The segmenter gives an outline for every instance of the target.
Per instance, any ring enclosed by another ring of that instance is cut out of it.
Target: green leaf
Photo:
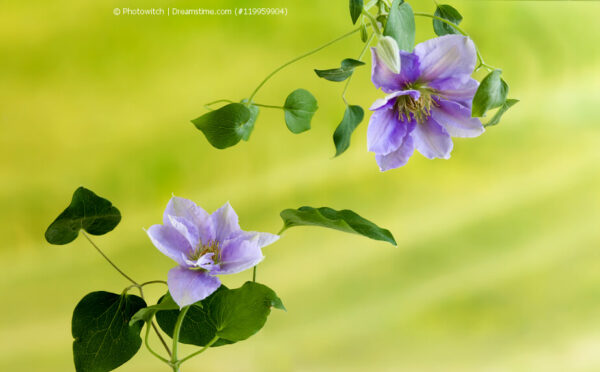
[[[517,99],[507,99],[505,102],[498,110],[492,118],[488,123],[483,126],[485,127],[497,125],[500,121],[500,120],[504,113],[514,105],[520,101]]]
[[[474,96],[473,100],[472,117],[483,117],[488,110],[498,107],[504,104],[509,89],[507,84],[501,77],[501,70],[494,70],[484,78]]]
[[[383,33],[385,36],[389,36],[395,39],[398,44],[399,49],[410,52],[414,49],[416,32],[414,14],[410,5],[402,0],[394,0],[391,7]]]
[[[205,346],[215,337],[217,330],[215,326],[209,317],[210,304],[218,292],[229,290],[223,285],[212,294],[203,300],[192,305],[188,311],[182,323],[179,340],[181,343],[201,346]],[[178,308],[177,310],[161,311],[156,313],[156,320],[161,329],[170,337],[172,337],[175,325],[180,312]],[[224,339],[220,339],[212,345],[214,347],[234,343]]]
[[[315,69],[315,73],[320,77],[330,81],[341,82],[345,80],[351,76],[353,72],[356,67],[364,65],[366,63],[350,58],[346,58],[341,63],[341,67],[339,68],[323,70],[319,70]]]
[[[348,149],[352,133],[362,121],[364,117],[364,111],[359,105],[351,105],[346,108],[343,119],[336,129],[333,135],[333,140],[336,147],[336,157],[340,155]]]
[[[242,104],[238,103],[231,103],[213,111],[211,111],[191,121],[198,129],[202,131],[211,145],[218,149],[224,149],[235,145],[244,137],[248,138],[253,127],[256,116],[252,121],[252,114],[249,108]]]
[[[75,368],[77,372],[99,372],[110,371],[125,363],[135,355],[141,346],[142,341],[140,334],[143,324],[139,322],[129,325],[130,318],[140,309],[146,307],[146,303],[142,298],[132,295],[120,295],[102,291],[89,293],[75,307],[72,322],[72,334],[74,338],[73,349]]]
[[[135,313],[129,322],[130,326],[134,325],[137,321],[149,322],[154,316],[158,311],[173,310],[179,309],[179,307],[174,301],[168,291],[160,300],[158,304],[146,307],[141,309]]]
[[[396,241],[390,231],[379,227],[370,221],[367,220],[350,210],[344,210],[338,211],[327,207],[317,208],[304,206],[298,209],[287,209],[281,212],[280,215],[284,222],[284,230],[294,226],[318,226],[361,235],[371,239],[383,241],[396,245]]]
[[[253,282],[247,282],[240,288],[232,290],[222,291],[216,295],[211,303],[209,311],[211,319],[217,328],[217,336],[228,340],[235,341],[245,340],[259,331],[265,324],[272,307],[283,310],[286,310],[282,302],[273,290],[264,285]]]
[[[260,111],[258,106],[251,104],[247,106],[250,112],[250,118],[247,122],[243,124],[241,128],[242,134],[242,138],[244,141],[248,141],[251,134],[254,128],[254,126]],[[246,99],[240,101],[244,104],[249,101]]]
[[[368,38],[368,33],[366,24],[363,24],[360,29],[360,35],[362,43],[367,42]]]
[[[463,18],[462,16],[456,9],[449,5],[438,5],[434,14],[434,15],[447,20],[456,25],[459,25]],[[449,25],[434,18],[433,23],[434,32],[439,36],[450,34],[460,34],[456,29]]]
[[[292,133],[298,134],[310,129],[310,123],[314,114],[318,108],[317,101],[311,93],[303,89],[297,89],[290,94],[287,98],[284,105],[285,121],[288,128]]]
[[[74,193],[70,204],[52,223],[45,232],[45,238],[50,244],[61,245],[69,243],[77,238],[80,229],[83,229],[90,234],[95,235],[102,235],[113,230],[117,226],[121,219],[121,215],[118,209],[113,206],[111,202],[97,195],[93,192],[83,187],[79,187]]]
[[[349,8],[352,21],[353,24],[356,24],[356,22],[360,16],[362,12],[363,8],[363,0],[349,0]]]
[[[240,288],[231,290],[222,286],[215,292],[205,299],[196,304],[192,305],[182,323],[180,334],[180,342],[200,346],[204,346],[216,336],[220,339],[211,346],[219,346],[243,340],[258,332],[264,325],[272,307],[285,310],[281,301],[271,289],[261,284],[253,282],[247,282]],[[161,311],[156,314],[157,321],[162,330],[171,337],[180,311]]]

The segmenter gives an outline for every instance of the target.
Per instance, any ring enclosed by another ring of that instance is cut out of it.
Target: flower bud
[[[401,66],[400,53],[398,45],[396,41],[392,37],[384,36],[379,39],[379,43],[376,47],[376,51],[377,55],[386,66],[392,71],[397,74],[400,73]]]

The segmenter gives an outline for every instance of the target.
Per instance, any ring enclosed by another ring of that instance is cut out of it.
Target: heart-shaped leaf
[[[364,65],[366,63],[350,58],[346,58],[341,63],[341,67],[332,69],[323,70],[319,70],[315,69],[315,73],[320,77],[330,81],[341,82],[345,80],[352,75],[353,72],[356,67]]]
[[[413,10],[409,4],[403,0],[394,0],[391,6],[386,24],[383,33],[386,36],[390,36],[397,41],[399,49],[405,51],[412,52],[415,44],[415,40],[416,30]]]
[[[75,307],[72,322],[72,334],[74,338],[73,349],[75,368],[77,372],[101,372],[113,370],[126,362],[134,356],[140,348],[142,341],[140,335],[143,323],[137,322],[130,326],[129,322],[132,316],[140,309],[146,307],[146,303],[142,298],[132,295],[120,295],[102,291],[89,293]]]
[[[483,117],[488,110],[499,107],[505,103],[509,88],[505,81],[501,78],[502,70],[494,70],[483,79],[474,96],[473,100],[472,117]]]
[[[346,108],[343,119],[336,129],[333,135],[333,139],[336,149],[336,157],[340,155],[347,150],[350,144],[350,140],[353,132],[362,121],[364,117],[364,111],[359,105],[351,105]]]
[[[297,89],[288,96],[284,104],[284,112],[286,125],[291,132],[296,134],[301,133],[310,129],[310,123],[313,116],[318,108],[317,101],[311,93],[303,89]]]
[[[255,119],[258,113],[257,109],[254,118],[250,109],[242,103],[231,103],[220,108],[209,112],[191,121],[198,129],[202,131],[211,145],[218,149],[224,149],[235,145],[243,138],[248,138],[253,128]]]
[[[349,0],[349,8],[352,21],[353,24],[356,24],[356,22],[360,16],[362,12],[363,8],[363,0]]]
[[[504,114],[509,109],[514,105],[520,101],[516,99],[507,99],[505,102],[498,110],[492,118],[488,123],[484,125],[485,127],[497,125]]]
[[[102,235],[113,230],[117,226],[121,219],[121,215],[118,209],[113,206],[111,202],[97,195],[93,192],[83,187],[79,187],[74,193],[70,204],[52,223],[45,232],[45,238],[50,244],[61,245],[69,243],[76,239],[81,228],[92,235]]]
[[[361,235],[371,239],[383,241],[396,245],[396,241],[390,231],[379,227],[370,221],[365,219],[354,212],[350,210],[343,210],[339,211],[326,207],[316,208],[305,206],[298,209],[289,209],[283,210],[280,214],[284,222],[284,230],[294,226],[318,226]]]
[[[180,343],[204,346],[210,342],[215,336],[217,331],[215,326],[210,319],[208,314],[211,302],[218,292],[228,290],[223,284],[215,292],[203,300],[191,305],[182,323],[179,339]],[[180,311],[178,308],[174,310],[162,311],[156,312],[156,320],[161,329],[170,337],[172,337],[174,329]],[[233,343],[224,339],[220,339],[211,346],[220,346]]]
[[[216,336],[220,339],[211,346],[217,346],[234,343],[248,338],[260,330],[264,325],[272,307],[285,310],[282,303],[273,290],[261,284],[253,282],[246,282],[242,287],[232,290],[222,286],[215,292],[205,299],[201,301],[202,307],[197,304],[192,305],[182,323],[180,334],[180,342],[200,346],[204,346]],[[161,311],[156,314],[157,321],[162,330],[171,337],[173,333],[176,320],[179,315],[178,311]]]
[[[434,14],[434,15],[447,20],[455,25],[459,25],[463,18],[462,16],[456,9],[449,5],[438,5]],[[451,26],[434,18],[433,23],[434,32],[439,36],[450,34],[460,34],[457,30]]]
[[[179,309],[179,307],[174,301],[168,292],[160,299],[159,303],[154,305],[143,308],[134,314],[130,321],[130,325],[134,325],[137,321],[149,322],[154,316],[158,311],[175,310]]]

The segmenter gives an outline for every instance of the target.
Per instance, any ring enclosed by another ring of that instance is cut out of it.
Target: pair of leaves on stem
[[[336,129],[333,135],[333,139],[336,150],[336,157],[340,155],[349,148],[351,136],[354,131],[362,121],[364,117],[364,111],[359,105],[347,105],[343,118],[341,122]],[[320,77],[333,82],[341,82],[349,78],[353,73],[355,68],[363,65],[366,63],[348,58],[341,61],[341,67],[327,70],[319,70],[315,69],[315,73]]]
[[[495,108],[499,108],[493,117],[484,126],[490,126],[497,125],[505,112],[519,101],[516,99],[507,99],[507,95],[509,90],[508,84],[501,78],[502,70],[494,70],[487,75],[482,81],[473,99],[472,114],[473,117],[483,117],[487,111]]]
[[[113,370],[131,359],[140,349],[142,341],[140,333],[145,322],[147,327],[155,314],[159,325],[168,336],[172,337],[175,324],[180,311],[168,293],[160,300],[159,304],[147,307],[144,300],[137,296],[99,291],[88,294],[79,302],[74,311],[72,320],[73,350],[76,372],[103,372]],[[193,345],[204,346],[216,337],[220,338],[212,346],[229,344],[246,339],[258,332],[264,325],[272,307],[285,310],[281,301],[274,291],[264,285],[248,281],[240,288],[231,290],[223,286],[207,298],[191,307],[183,321],[180,336],[180,342]]]
[[[254,128],[259,112],[259,107],[245,100],[240,103],[230,103],[218,109],[209,112],[191,121],[205,136],[211,145],[218,149],[224,149],[235,145],[242,140],[248,140]],[[312,118],[318,108],[317,101],[311,93],[303,89],[297,89],[288,96],[283,106],[285,121],[288,128],[291,132],[297,134],[309,130]]]

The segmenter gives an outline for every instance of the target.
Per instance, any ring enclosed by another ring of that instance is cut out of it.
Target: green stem
[[[357,59],[360,62],[366,52],[376,33],[372,33],[369,37],[362,50]],[[342,93],[342,99],[346,105],[347,106],[348,106],[348,102],[347,102],[345,97],[346,93],[351,81],[354,74],[352,74],[347,80]]]
[[[446,24],[452,27],[464,36],[470,37],[468,33],[461,28],[455,24],[441,17],[440,17],[426,13],[419,12],[415,12],[414,15],[417,16],[428,17],[437,20]],[[483,67],[489,70],[497,69],[496,68],[485,63],[479,50],[476,45],[475,47],[477,55],[478,63],[477,67],[475,68],[476,72],[479,68]]]
[[[210,107],[211,105],[222,102],[233,103],[234,103],[233,101],[226,99],[218,99],[220,100],[213,101],[204,105],[204,108],[210,111],[212,111],[212,109]]]
[[[176,321],[173,333],[173,343],[172,348],[171,363],[170,363],[172,367],[174,372],[179,372],[179,366],[180,362],[178,359],[178,349],[179,337],[182,324],[186,314],[191,306],[187,306],[182,308],[180,313]]]
[[[145,284],[149,284],[155,282],[161,282],[159,281],[153,281],[142,284],[141,285],[126,274],[111,260],[108,257],[91,239],[85,231],[81,232],[90,243],[101,255],[101,256],[105,258],[110,265],[129,281],[134,285],[128,288],[137,287],[143,300],[144,296],[142,286]],[[164,347],[168,354],[171,355],[171,351],[155,325],[152,321],[152,326],[154,330]]]
[[[214,338],[201,349],[181,359],[179,363],[180,364],[186,361],[191,358],[196,356],[202,353],[215,343],[219,338],[220,337],[216,336]]]
[[[280,106],[273,105],[269,105],[253,103],[252,105],[260,107],[268,108],[279,109],[285,109],[284,107]]]
[[[373,17],[373,15],[364,9],[363,8],[362,14],[368,18],[372,26],[374,31],[377,35],[381,35],[383,33],[382,32],[379,27],[377,20]]]
[[[146,324],[145,343],[146,347],[151,354],[155,356],[155,357],[168,364],[170,364],[170,361],[165,358],[161,356],[152,349],[149,343],[149,336],[151,325],[150,327],[151,322],[147,322]]]
[[[257,269],[255,265],[253,268],[253,274],[252,281],[255,282],[256,282],[256,275]]]
[[[86,232],[82,231],[82,233],[85,237],[91,244],[107,261],[115,269],[124,277],[134,285],[134,286],[139,287],[139,284],[134,280],[126,274],[111,260],[107,257],[104,253],[91,239]]]
[[[253,99],[257,93],[266,82],[278,72],[284,68],[296,62],[317,52],[331,45],[352,35],[355,33],[360,31],[360,27],[356,29],[341,36],[314,49],[291,60],[285,63],[277,68],[272,72],[257,86],[248,99],[247,104],[251,104]]]
[[[148,281],[140,284],[140,288],[141,287],[151,284],[162,284],[167,285],[167,283],[166,281],[158,280],[154,280],[152,281]]]

